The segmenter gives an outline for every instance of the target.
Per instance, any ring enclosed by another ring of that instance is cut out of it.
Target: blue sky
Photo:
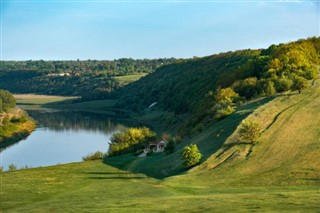
[[[288,42],[312,36],[320,36],[320,3],[315,1],[202,1],[136,0],[118,1],[101,0],[97,1],[55,0],[1,0],[1,60],[30,60],[95,59],[138,58],[156,58],[167,57],[186,58],[196,56],[204,56],[227,51],[251,48],[265,48],[274,43]]]

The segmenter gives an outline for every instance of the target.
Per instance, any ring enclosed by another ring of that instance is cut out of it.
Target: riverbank
[[[36,124],[34,120],[28,116],[28,114],[24,111],[18,108],[14,109],[9,110],[11,111],[6,112],[2,112],[0,115],[0,148],[4,148],[9,146],[15,143],[31,134],[32,131],[36,128]]]

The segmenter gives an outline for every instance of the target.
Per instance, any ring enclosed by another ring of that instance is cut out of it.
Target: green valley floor
[[[233,211],[240,212],[276,212],[280,211],[287,212],[314,212],[319,211],[320,185],[289,186],[281,187],[272,186],[258,187],[211,187],[196,181],[183,185],[175,185],[174,181],[178,176],[161,181],[146,176],[142,174],[135,174],[114,168],[99,161],[89,161],[91,162],[76,163],[8,172],[1,173],[1,212],[229,212]]]

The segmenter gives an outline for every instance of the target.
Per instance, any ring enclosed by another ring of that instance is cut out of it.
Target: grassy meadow
[[[14,94],[17,104],[24,105],[40,105],[51,104],[59,102],[65,102],[65,101],[77,99],[78,97],[57,96],[46,95],[30,94],[29,94]]]
[[[113,78],[116,79],[121,85],[125,85],[133,82],[138,80],[143,77],[147,75],[147,73],[143,73],[139,74],[127,75],[121,76],[117,76]]]
[[[1,173],[1,211],[6,212],[226,212],[235,211],[240,212],[257,211],[261,212],[294,211],[313,212],[319,210],[318,203],[320,197],[319,192],[319,186],[253,187],[248,186],[242,187],[211,187],[194,180],[183,186],[175,184],[171,179],[162,181],[140,174],[136,174],[117,169],[97,161],[88,161],[90,162],[77,163],[40,168]]]
[[[98,113],[107,114],[114,117],[115,113],[112,109],[116,101],[111,99],[105,100],[98,100],[79,102],[72,102],[80,97],[73,96],[54,96],[48,95],[26,94],[15,94],[14,96],[18,105],[23,105],[23,109],[30,109],[34,110],[44,108],[68,109],[85,111]]]

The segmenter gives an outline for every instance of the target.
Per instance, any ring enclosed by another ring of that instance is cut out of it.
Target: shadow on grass
[[[226,140],[236,129],[243,119],[244,119],[256,109],[274,99],[274,96],[265,98],[249,102],[241,106],[237,107],[236,112],[229,116],[219,121],[213,121],[200,133],[195,133],[176,146],[176,150],[173,154],[167,155],[154,155],[144,158],[137,158],[132,154],[128,154],[104,159],[103,162],[109,165],[123,170],[127,170],[134,173],[142,173],[154,178],[161,179],[171,176],[184,173],[187,171],[182,164],[181,155],[183,147],[192,143],[196,143],[203,156],[202,162],[206,161],[209,157],[220,149],[224,144]]]
[[[84,172],[84,174],[100,175],[108,175],[123,174],[131,174],[127,172]]]
[[[124,180],[139,179],[143,179],[146,177],[140,176],[135,176],[127,175],[131,173],[125,172],[83,172],[83,174],[85,174],[89,175],[88,179],[105,180],[111,179],[116,180]]]
[[[125,177],[117,176],[113,176],[111,177],[88,177],[88,179],[105,180],[103,179],[108,180],[108,179],[117,180],[129,180],[133,179],[131,180],[136,179],[143,179],[146,177],[138,177],[140,176],[136,177]]]

